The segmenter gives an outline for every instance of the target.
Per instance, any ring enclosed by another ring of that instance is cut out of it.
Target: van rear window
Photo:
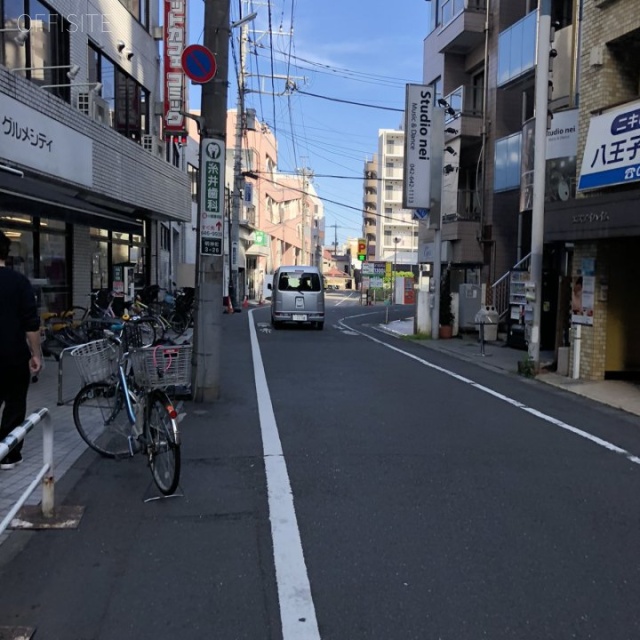
[[[301,271],[289,271],[280,274],[278,282],[278,290],[283,291],[307,291],[318,292],[322,291],[320,279],[317,273],[309,273]]]

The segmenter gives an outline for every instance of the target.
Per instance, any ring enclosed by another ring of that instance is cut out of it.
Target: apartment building
[[[526,349],[527,305],[512,306],[508,288],[513,270],[527,270],[531,241],[531,226],[537,25],[537,0],[432,0],[430,30],[424,44],[423,81],[435,88],[436,102],[444,111],[444,159],[441,224],[444,261],[449,269],[454,292],[462,283],[484,285],[486,298],[495,303],[516,345]],[[553,70],[549,106],[554,115],[547,142],[547,202],[575,200],[575,160],[577,137],[577,58],[578,36],[576,25],[577,3],[572,0],[553,0],[551,21],[555,24]],[[568,312],[560,318],[559,292],[566,288],[568,256],[565,247],[549,246],[545,255],[545,283],[542,325],[542,349],[556,349],[566,340]],[[433,232],[421,224],[424,244],[433,243]]]
[[[366,260],[375,260],[377,241],[378,217],[377,203],[378,189],[378,172],[377,157],[375,154],[372,159],[365,161],[364,170],[363,193],[363,233],[362,237],[366,240]]]
[[[400,265],[416,265],[418,260],[418,224],[412,218],[412,211],[402,208],[404,148],[404,130],[381,129],[378,134],[377,179],[371,178],[365,181],[365,189],[372,191],[377,188],[376,212],[367,208],[367,196],[371,201],[373,194],[365,194],[365,220],[372,220],[372,213],[376,220],[375,227],[374,260],[385,261]],[[373,233],[373,225],[369,224],[369,234]],[[376,181],[378,187],[373,187]],[[374,251],[368,251],[369,256]],[[365,222],[365,235],[367,226]]]
[[[124,293],[150,282],[168,283],[171,273],[171,252],[180,221],[190,220],[188,175],[179,167],[179,140],[174,137],[168,154],[157,109],[160,95],[159,41],[162,37],[158,5],[145,0],[101,0],[81,6],[67,0],[0,0],[0,227],[12,238],[13,267],[25,273],[37,287],[43,311],[61,311],[73,304],[87,304],[89,291],[105,287]]]

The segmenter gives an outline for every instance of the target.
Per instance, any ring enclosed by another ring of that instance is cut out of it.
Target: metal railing
[[[510,290],[511,272],[516,269],[525,270],[530,267],[531,253],[523,258],[518,262],[508,271],[495,282],[491,286],[491,299],[489,302],[495,307],[499,317],[499,322],[503,321],[509,309]]]
[[[484,10],[486,7],[485,0],[443,0],[441,7],[441,26],[444,27],[456,17],[465,9],[477,10]]]
[[[12,430],[10,434],[0,441],[0,459],[4,458],[38,423],[43,422],[43,465],[34,479],[21,495],[15,504],[0,524],[0,535],[4,532],[23,505],[36,488],[42,481],[42,514],[46,519],[54,516],[54,487],[53,464],[53,427],[51,422],[48,408],[41,408],[29,415],[23,423]]]

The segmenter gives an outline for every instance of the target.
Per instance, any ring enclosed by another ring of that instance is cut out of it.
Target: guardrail
[[[0,441],[0,459],[4,458],[38,423],[43,422],[43,465],[32,482],[25,490],[0,524],[0,535],[4,532],[23,505],[36,488],[42,481],[42,515],[46,518],[52,518],[54,514],[54,488],[53,465],[53,429],[48,408],[41,408],[29,415],[23,423],[12,430],[10,434]]]

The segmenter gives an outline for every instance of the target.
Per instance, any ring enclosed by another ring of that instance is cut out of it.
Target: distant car
[[[311,323],[318,331],[323,329],[325,317],[325,310],[324,295],[321,274],[316,266],[280,266],[274,274],[273,281],[269,286],[272,295],[271,318],[271,323],[274,329],[280,328],[284,322]]]

